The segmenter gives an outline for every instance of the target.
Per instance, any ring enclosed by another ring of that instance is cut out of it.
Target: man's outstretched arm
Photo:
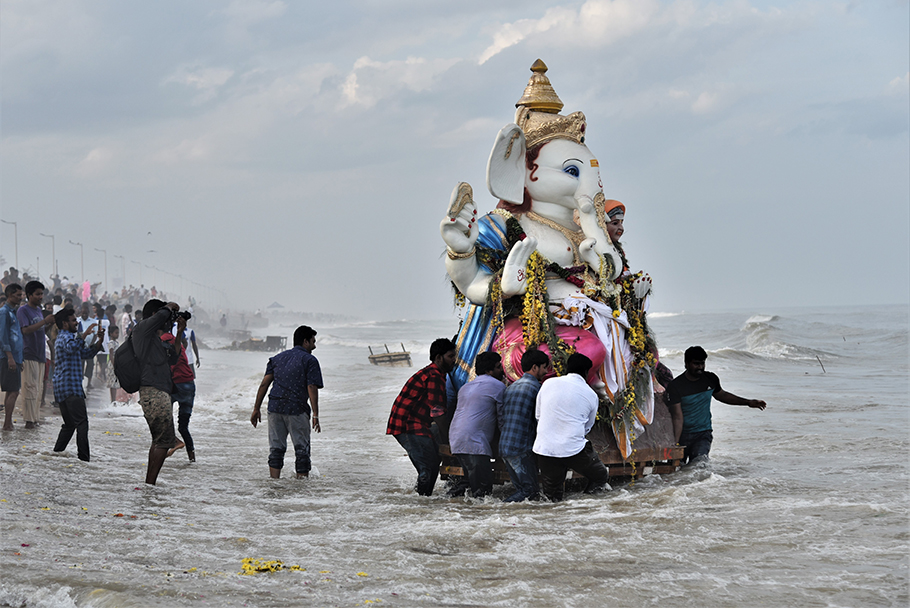
[[[745,399],[723,390],[717,392],[712,396],[723,403],[730,405],[745,406],[762,410],[766,409],[766,402],[762,400],[750,399]]]

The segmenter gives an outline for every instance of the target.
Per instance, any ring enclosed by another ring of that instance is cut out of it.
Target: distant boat
[[[390,352],[388,346],[384,344],[385,353],[374,353],[372,347],[368,347],[370,354],[368,358],[373,365],[379,365],[397,367],[411,367],[412,365],[410,354],[401,343],[402,352]]]

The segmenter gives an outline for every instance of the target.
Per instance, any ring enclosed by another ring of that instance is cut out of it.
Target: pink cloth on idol
[[[523,340],[521,320],[516,317],[511,317],[506,321],[502,330],[493,343],[493,349],[500,353],[504,360],[504,370],[509,381],[513,382],[522,376],[521,358],[526,350]],[[606,350],[598,337],[592,332],[580,327],[558,325],[555,334],[571,346],[575,346],[576,352],[583,354],[592,360],[593,365],[587,381],[590,385],[600,382],[597,372],[602,366],[606,354]],[[541,344],[538,349],[552,358],[547,344]],[[554,372],[546,377],[556,376]]]
[[[83,302],[89,302],[91,294],[90,282],[87,279],[82,286],[82,296],[81,298]]]

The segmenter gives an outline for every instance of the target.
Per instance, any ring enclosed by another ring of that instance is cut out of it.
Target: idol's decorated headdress
[[[515,122],[522,130],[526,139],[526,147],[530,148],[557,139],[566,139],[581,144],[585,142],[586,118],[582,112],[575,112],[567,116],[558,114],[564,105],[553,88],[546,74],[548,68],[542,60],[538,59],[531,67],[532,75],[522,97],[516,104],[517,108]]]

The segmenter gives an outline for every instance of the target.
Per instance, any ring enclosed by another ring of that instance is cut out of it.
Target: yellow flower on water
[[[298,565],[285,566],[280,560],[263,560],[252,558],[244,558],[242,561],[242,570],[237,574],[244,575],[254,575],[263,572],[276,572],[282,570],[306,571]]]
[[[359,572],[358,571],[357,576],[364,577],[370,576],[365,572]]]

